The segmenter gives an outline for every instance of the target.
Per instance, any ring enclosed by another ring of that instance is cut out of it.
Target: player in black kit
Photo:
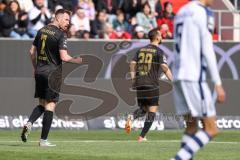
[[[56,103],[59,98],[59,92],[61,84],[61,69],[62,61],[74,63],[78,64],[82,63],[82,58],[78,57],[74,58],[69,55],[67,51],[67,44],[66,31],[69,29],[71,12],[67,10],[63,9],[58,9],[55,14],[55,18],[53,22],[39,30],[35,38],[30,51],[30,55],[32,62],[34,70],[35,82],[35,98],[39,98],[39,105],[35,107],[27,123],[23,128],[21,136],[22,141],[26,142],[32,126],[35,121],[43,114],[42,129],[41,137],[39,145],[45,147],[56,146],[50,143],[47,139],[49,131],[50,130],[53,118],[53,113],[55,109]],[[49,84],[49,76],[54,70],[54,79],[55,83],[54,90]],[[56,75],[56,70],[58,71]]]
[[[130,67],[131,78],[137,91],[137,99],[139,108],[131,115],[128,118],[125,127],[126,132],[130,134],[132,120],[136,119],[143,116],[147,113],[147,116],[145,120],[144,126],[140,135],[137,140],[140,142],[146,140],[146,135],[152,125],[158,108],[159,102],[159,76],[161,72],[164,72],[168,79],[172,81],[172,74],[167,64],[166,59],[162,50],[158,46],[161,42],[162,39],[161,34],[158,29],[154,29],[149,32],[148,36],[151,42],[151,43],[144,47],[139,49],[135,55],[131,62]]]

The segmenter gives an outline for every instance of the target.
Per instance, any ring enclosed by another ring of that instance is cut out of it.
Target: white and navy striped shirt
[[[221,84],[221,80],[219,74],[217,66],[216,57],[213,47],[212,35],[211,34],[214,29],[214,16],[212,10],[204,6],[198,1],[189,2],[189,3],[182,7],[176,16],[174,24],[174,32],[175,46],[174,44],[175,61],[173,65],[173,73],[175,81],[179,80],[183,80],[196,82],[200,82],[206,80],[206,69],[208,70],[214,83],[217,84]]]

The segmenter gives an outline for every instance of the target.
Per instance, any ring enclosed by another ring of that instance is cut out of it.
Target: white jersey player
[[[213,11],[209,8],[213,3],[214,0],[195,0],[182,7],[176,16],[174,26],[175,31],[174,34],[175,43],[174,47],[175,57],[175,61],[173,65],[174,85],[174,97],[177,114],[185,116],[186,125],[186,129],[182,139],[181,148],[174,158],[176,160],[187,160],[192,159],[194,154],[214,137],[217,135],[218,131],[215,121],[216,117],[216,112],[214,102],[210,90],[206,81],[206,71],[209,71],[212,80],[215,85],[215,89],[217,94],[217,98],[218,102],[224,102],[225,98],[225,94],[219,74],[217,66],[216,58],[213,47],[212,36],[212,32],[214,28],[214,18]],[[198,130],[197,122],[199,118],[202,122],[204,127],[202,130]]]

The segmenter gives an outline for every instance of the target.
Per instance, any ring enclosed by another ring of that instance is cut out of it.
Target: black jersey
[[[166,58],[164,55],[162,50],[156,46],[151,44],[148,45],[138,50],[133,59],[133,61],[135,61],[137,62],[136,69],[136,86],[158,86],[158,81],[160,73],[161,75],[162,70],[160,69],[160,65],[164,63],[166,64]]]
[[[36,73],[39,74],[48,74],[52,71],[61,66],[62,62],[60,55],[59,50],[67,50],[67,39],[64,32],[57,27],[53,25],[47,25],[38,31],[38,32],[33,43],[34,47],[35,45],[37,49],[37,56],[36,58],[37,62]]]

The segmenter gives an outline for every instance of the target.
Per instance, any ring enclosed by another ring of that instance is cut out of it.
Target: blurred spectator
[[[83,31],[82,36],[82,38],[86,40],[92,38],[90,36],[90,32],[88,31]]]
[[[173,7],[171,2],[165,2],[164,5],[164,10],[159,17],[157,21],[158,25],[158,27],[161,27],[162,24],[167,24],[169,28],[170,32],[174,33],[173,32],[173,22],[175,15],[173,12]]]
[[[124,29],[123,31],[121,27],[118,27],[115,31],[113,28],[112,24],[108,23],[105,26],[103,35],[100,36],[100,38],[109,39],[123,39],[127,40],[131,39],[131,35],[127,32],[124,31]]]
[[[147,39],[147,36],[144,32],[144,30],[142,26],[137,26],[135,29],[134,33],[133,34],[133,39]]]
[[[168,24],[162,24],[160,27],[160,31],[163,39],[172,39],[173,37],[173,35],[169,28]]]
[[[116,12],[119,7],[119,0],[99,0],[95,1],[96,3],[96,9],[98,12],[103,10],[107,10],[105,11],[109,14],[116,14]]]
[[[33,2],[32,0],[18,0],[20,7],[23,11],[28,12],[34,7]]]
[[[31,37],[35,37],[37,33],[38,30],[49,23],[51,19],[51,15],[49,10],[48,9],[45,5],[45,0],[35,0],[34,3],[35,1],[34,5],[35,5],[33,9],[30,10],[29,15],[29,21],[30,19],[29,28],[29,33]]]
[[[53,13],[57,5],[60,5],[65,9],[72,11],[73,9],[73,0],[48,0],[48,7]]]
[[[5,8],[6,6],[6,4],[1,0],[0,1],[0,16],[2,16]]]
[[[78,6],[83,9],[84,9],[85,13],[85,14],[90,20],[94,20],[95,18],[95,11],[94,2],[93,4],[92,0],[79,0],[79,4]]]
[[[2,35],[5,37],[10,37],[19,39],[22,38],[29,38],[28,34],[27,34],[28,16],[26,12],[21,11],[20,6],[17,0],[12,0],[5,9],[0,21],[1,21]]]
[[[106,12],[104,10],[99,12],[98,11],[97,17],[94,21],[92,26],[91,31],[93,35],[94,36],[98,37],[103,38],[104,30],[105,26],[107,22],[108,17],[107,16]]]
[[[113,22],[113,28],[115,29],[119,27],[120,27],[125,31],[127,31],[128,27],[128,23],[129,22],[125,21],[124,14],[122,11],[120,11],[117,13],[117,17]]]
[[[120,0],[119,8],[121,8],[121,9],[125,14],[126,19],[128,19],[134,16],[136,16],[136,13],[140,11],[141,11],[141,0]]]
[[[107,22],[104,28],[104,32],[100,37],[100,38],[107,39],[116,39],[117,37],[116,33],[113,28],[112,24],[108,23]]]
[[[96,15],[95,5],[94,4],[92,0],[79,0],[78,5],[78,7],[82,8],[83,10],[84,8],[85,14],[89,19],[90,21],[90,28],[91,28],[89,33],[88,33],[91,38],[93,36],[91,35],[96,35],[96,33],[97,35],[96,30],[91,29],[95,27],[91,27],[94,26],[94,22]]]
[[[130,21],[129,25],[128,30],[129,33],[133,33],[134,32],[136,27],[138,26],[136,17],[132,17],[129,21]]]
[[[96,7],[98,12],[104,10],[105,10],[108,15],[108,22],[110,23],[114,23],[112,22],[116,19],[116,15],[119,8],[119,4],[120,0],[97,0],[97,4]]]
[[[116,37],[110,37],[110,39],[123,39],[127,40],[131,39],[131,36],[128,32],[124,31],[121,27],[117,27],[115,31],[116,33]]]
[[[153,15],[156,17],[162,12],[162,9],[161,0],[142,0],[142,2],[143,4],[147,2],[148,4],[149,2],[150,8],[151,10]]]
[[[70,29],[70,37],[73,38],[84,39],[88,39],[92,36],[90,36],[90,32],[85,30],[81,30],[77,31],[77,32]]]
[[[71,29],[70,29],[74,37],[78,31],[81,35],[84,31],[86,31],[90,32],[90,22],[88,17],[86,16],[85,15],[85,11],[83,9],[79,8],[78,8],[75,14],[72,16],[71,21],[72,24]],[[82,38],[81,36],[78,38]]]
[[[156,19],[154,15],[153,15],[151,11],[150,6],[147,1],[143,6],[143,12],[138,12],[136,16],[137,17],[137,21],[138,25],[142,26],[144,28],[144,32],[147,34],[150,30],[157,27]]]

